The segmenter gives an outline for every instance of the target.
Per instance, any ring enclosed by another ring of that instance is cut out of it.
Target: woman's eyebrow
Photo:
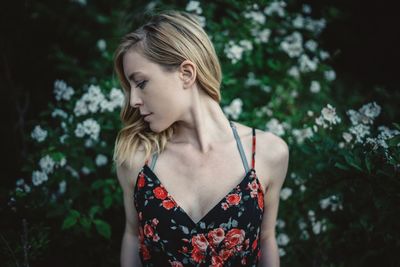
[[[128,76],[128,80],[134,81],[134,76],[137,74],[141,74],[141,72],[133,72]]]

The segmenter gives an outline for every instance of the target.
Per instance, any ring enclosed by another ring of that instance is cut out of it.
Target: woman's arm
[[[264,212],[260,238],[261,246],[261,257],[259,265],[261,267],[280,267],[280,262],[279,253],[275,233],[275,229],[280,197],[280,192],[285,179],[288,167],[289,157],[289,150],[287,145],[284,140],[276,136],[274,136],[265,143],[268,148],[266,150],[268,154],[266,158],[268,166],[268,170],[270,181],[264,197]]]
[[[121,253],[120,255],[121,267],[137,267],[142,266],[139,257],[138,218],[135,206],[134,208],[133,189],[133,185],[135,184],[137,173],[139,172],[138,167],[128,168],[123,165],[117,167],[117,176],[120,184],[123,190],[124,205],[126,221],[125,225],[125,229],[122,240]]]

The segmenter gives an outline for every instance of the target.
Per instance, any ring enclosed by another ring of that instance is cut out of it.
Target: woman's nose
[[[134,92],[137,90],[131,90],[130,99],[130,103],[132,107],[136,108],[141,105],[142,105],[142,101],[141,97],[140,97]]]

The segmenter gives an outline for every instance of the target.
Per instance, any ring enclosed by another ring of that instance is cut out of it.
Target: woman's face
[[[159,65],[148,60],[140,54],[134,51],[128,51],[123,58],[123,62],[124,74],[130,85],[130,105],[134,108],[138,108],[143,116],[150,113],[152,114],[143,119],[149,123],[150,128],[155,132],[160,132],[166,129],[176,121],[183,117],[186,110],[188,110],[189,97],[188,90],[184,90],[182,77],[183,73],[178,70],[171,72],[165,72]]]

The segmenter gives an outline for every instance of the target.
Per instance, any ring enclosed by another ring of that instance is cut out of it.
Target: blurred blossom
[[[34,186],[37,186],[48,180],[48,177],[46,173],[42,171],[34,171],[32,174],[32,182]]]
[[[275,1],[271,3],[266,7],[265,6],[264,13],[268,15],[276,14],[280,17],[284,17],[285,13],[285,12],[284,8],[286,7],[286,3],[283,1]]]
[[[322,61],[323,60],[328,59],[330,56],[328,52],[326,51],[321,50],[319,54]]]
[[[326,80],[328,81],[332,81],[336,79],[336,74],[334,70],[327,70],[329,71],[325,71],[324,74]]]
[[[88,5],[87,4],[87,0],[71,0],[71,2],[75,2],[81,5],[82,6]]]
[[[306,138],[310,138],[314,135],[313,134],[311,127],[307,127],[309,128],[301,129],[293,129],[292,132],[293,136],[296,138],[296,142],[299,144],[302,144]]]
[[[261,24],[261,25],[265,23],[266,22],[266,18],[264,14],[262,12],[258,11],[247,11],[244,13],[244,17],[250,19],[256,23]]]
[[[291,58],[300,56],[303,51],[302,42],[303,39],[301,33],[297,32],[294,32],[290,35],[285,37],[283,41],[281,42],[280,47],[280,48],[288,54]]]
[[[351,141],[353,138],[351,134],[346,132],[345,131],[342,135],[343,139],[348,143],[351,142]]]
[[[278,248],[279,256],[282,257],[286,255],[286,253],[284,249],[282,248]]]
[[[106,41],[103,39],[99,39],[97,42],[97,48],[101,51],[105,51],[107,46]]]
[[[299,61],[300,71],[303,72],[309,72],[314,71],[316,70],[318,66],[319,60],[315,57],[311,60],[306,54],[302,54],[299,58],[298,61]]]
[[[187,5],[186,6],[185,10],[189,12],[193,12],[197,14],[202,14],[202,8],[200,6],[200,2],[198,1],[189,1]]]
[[[276,222],[276,226],[281,229],[285,227],[285,222],[281,219],[277,219]]]
[[[268,131],[273,133],[279,136],[283,136],[285,134],[285,130],[283,124],[280,123],[276,118],[272,118],[271,120],[267,122],[266,127],[266,128]]]
[[[238,119],[239,116],[242,112],[243,101],[239,98],[237,98],[233,100],[229,106],[225,106],[223,109],[224,113],[229,116],[231,116],[234,120]]]
[[[83,94],[81,98],[77,101],[75,105],[74,112],[76,116],[80,116],[85,115],[89,113],[95,113],[99,110],[100,106],[100,103],[105,100],[105,97],[101,91],[100,86],[90,85],[87,93]]]
[[[325,220],[321,220],[323,221],[319,221],[313,222],[312,227],[314,234],[320,234],[322,232],[326,231],[326,227]]]
[[[279,234],[278,235],[276,240],[279,247],[280,246],[285,246],[289,243],[290,239],[289,238],[286,234],[282,233],[281,233]]]
[[[318,125],[324,127],[322,128],[327,128],[331,126],[341,122],[341,120],[336,114],[335,108],[333,107],[329,104],[327,104],[327,106],[322,109],[321,114],[318,118],[315,119],[315,123]]]
[[[283,200],[287,200],[292,194],[292,189],[291,189],[287,187],[286,187],[282,189],[280,193],[280,198]]]
[[[69,116],[68,115],[64,110],[57,108],[55,108],[52,113],[51,115],[54,119],[56,117],[60,117],[64,119],[65,119]]]
[[[258,86],[260,84],[260,80],[256,79],[254,74],[253,72],[249,72],[247,75],[247,80],[246,78],[245,85],[248,86]]]
[[[353,134],[355,137],[355,141],[358,143],[363,143],[363,138],[370,134],[370,126],[368,126],[363,124],[359,124],[357,125],[352,126],[349,128],[349,132]]]
[[[35,127],[31,134],[31,137],[38,142],[41,142],[45,140],[47,136],[47,131],[43,129],[38,125],[39,126],[35,126]]]
[[[292,21],[292,25],[296,28],[301,29],[303,28],[305,24],[305,20],[303,16],[301,15],[297,15],[295,19]]]
[[[65,81],[61,80],[56,80],[54,83],[54,94],[57,101],[64,100],[70,100],[72,96],[74,93],[74,89],[66,84]]]
[[[317,42],[316,42],[313,40],[308,40],[305,44],[304,46],[309,50],[313,52],[315,52],[315,50],[316,50],[318,46]]]
[[[66,191],[66,185],[67,185],[65,180],[61,181],[59,184],[59,188],[58,190],[60,194],[64,194]]]
[[[251,33],[254,39],[255,43],[268,43],[271,34],[271,30],[269,29],[265,29],[261,30],[261,31],[255,28],[252,28],[251,31]]]
[[[76,136],[81,138],[87,135],[94,140],[98,140],[99,135],[100,131],[100,125],[94,119],[90,118],[88,119],[87,119],[82,123],[78,123],[76,128],[75,130],[75,134]]]
[[[321,88],[320,83],[317,81],[311,81],[310,90],[311,93],[319,93]]]
[[[371,103],[369,103],[364,105],[357,111],[351,109],[346,112],[349,117],[351,121],[352,125],[356,125],[360,123],[365,124],[373,124],[374,119],[379,115],[381,111],[381,107],[375,102]]]
[[[308,110],[307,113],[308,116],[311,117],[315,114],[314,113],[312,110]]]
[[[331,211],[335,211],[338,209],[343,209],[343,207],[341,203],[340,203],[338,198],[336,195],[332,195],[328,197],[327,198],[321,199],[319,204],[320,204],[321,209],[325,210],[326,209],[330,207]]]
[[[299,70],[296,66],[292,66],[288,71],[287,73],[291,76],[295,78],[299,78],[300,76],[300,74]]]
[[[253,47],[252,43],[248,40],[240,40],[239,42],[239,46],[240,45],[247,51],[249,51],[253,49]]]
[[[388,150],[388,145],[386,142],[386,140],[391,138],[397,135],[400,135],[400,131],[399,131],[395,129],[389,129],[388,127],[381,125],[383,126],[379,126],[378,129],[379,133],[377,137],[375,138],[368,137],[366,140],[366,144],[367,143],[374,145],[373,149],[375,150],[379,148],[377,147],[380,147],[386,150],[387,148]],[[385,152],[386,156],[388,156],[387,153],[388,152]]]
[[[48,174],[52,173],[55,165],[55,163],[54,161],[48,154],[40,159],[39,164],[43,172],[46,172],[44,173]]]
[[[86,175],[90,174],[91,171],[90,170],[88,167],[85,166],[81,168],[81,172]]]
[[[229,58],[231,60],[232,64],[236,64],[240,59],[241,61],[242,55],[245,49],[243,47],[236,44],[231,40],[230,40],[226,46],[225,45],[224,51],[228,59]]]
[[[100,167],[101,166],[103,166],[107,164],[108,160],[106,156],[102,154],[98,154],[100,155],[97,155],[95,161],[96,165]]]
[[[310,6],[311,5],[305,4],[303,4],[302,7],[302,12],[306,14],[310,14],[312,10]]]

